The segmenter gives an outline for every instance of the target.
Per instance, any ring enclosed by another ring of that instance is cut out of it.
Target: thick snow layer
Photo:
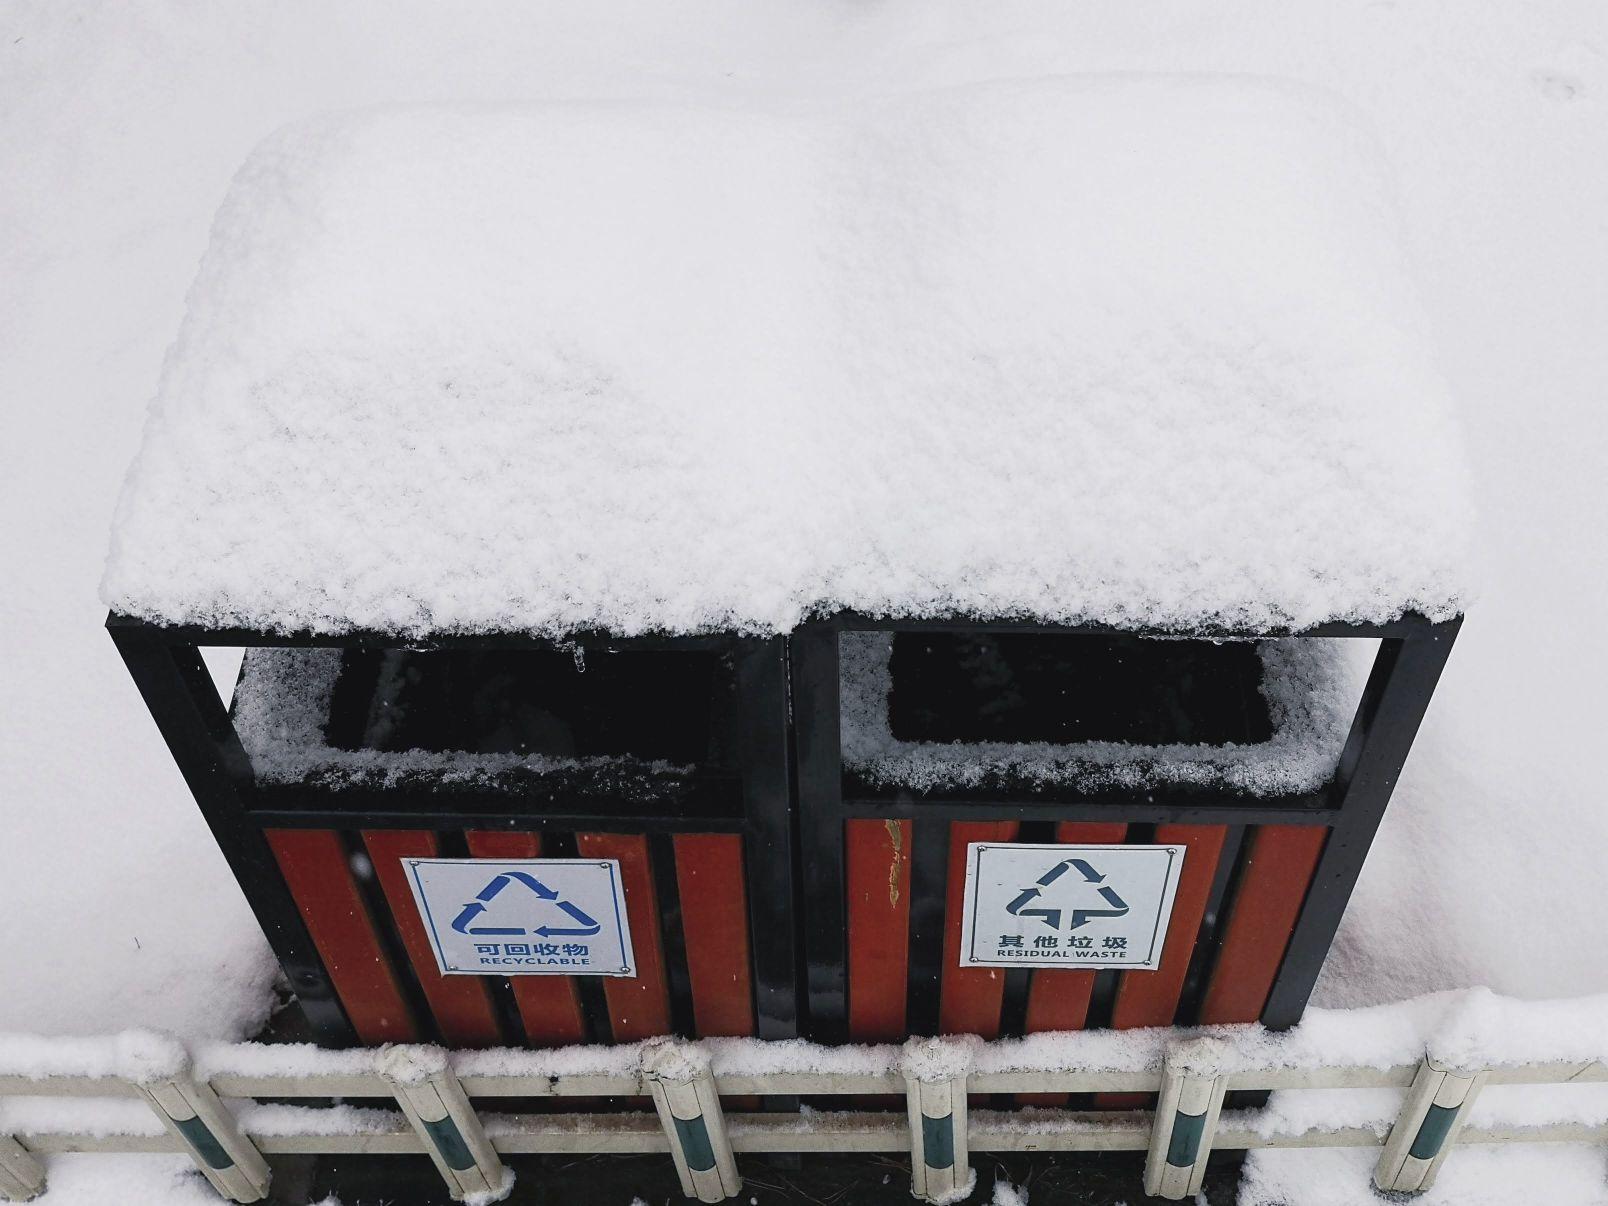
[[[609,1047],[593,1046],[577,1046],[546,1050],[493,1049],[463,1052],[454,1059],[454,1068],[459,1076],[475,1075],[498,1076],[527,1075],[545,1077],[563,1075],[633,1075],[638,1069],[641,1057],[642,1044],[634,1043]]]
[[[9,1135],[31,1133],[80,1133],[98,1137],[114,1135],[160,1136],[164,1128],[149,1105],[138,1098],[26,1096],[0,1097],[0,1132]]]
[[[118,513],[104,596],[115,609],[152,619],[312,630],[787,630],[809,613],[848,607],[879,614],[965,613],[1156,626],[1286,626],[1462,610],[1470,517],[1459,438],[1404,268],[1386,175],[1368,134],[1334,98],[1286,83],[1237,78],[1120,76],[1014,81],[837,103],[593,104],[386,110],[323,117],[280,132],[250,156],[221,209]]]
[[[145,1085],[183,1073],[190,1063],[185,1047],[171,1036],[136,1030],[113,1035],[72,1038],[46,1037],[33,1033],[0,1033],[0,1075],[19,1076],[34,1080],[52,1076],[120,1077]]]
[[[900,741],[892,732],[888,702],[892,687],[890,635],[881,631],[846,632],[840,637],[842,749],[845,766],[873,784],[916,788],[975,787],[1002,775],[1033,784],[1074,784],[1083,789],[1147,790],[1164,787],[1229,786],[1256,796],[1315,790],[1329,781],[1344,745],[1363,681],[1346,639],[1296,638],[1258,642],[1264,672],[1261,687],[1274,730],[1269,741],[1244,745],[1181,744],[1149,746],[1115,742],[1051,743]]]
[[[849,1045],[825,1048],[800,1040],[760,1042],[746,1039],[718,1038],[704,1041],[713,1054],[713,1070],[716,1075],[756,1074],[793,1072],[858,1073],[888,1073],[899,1068],[902,1048],[895,1044]]]
[[[250,1076],[339,1074],[372,1075],[378,1072],[378,1058],[375,1048],[330,1049],[303,1043],[227,1043],[209,1042],[194,1045],[194,1069],[196,1077],[206,1079],[222,1074]],[[0,1056],[6,1050],[0,1045]]]
[[[803,1040],[765,1041],[750,1038],[660,1039],[621,1045],[582,1045],[551,1049],[495,1048],[452,1052],[449,1063],[458,1076],[634,1076],[647,1067],[678,1078],[708,1067],[718,1076],[803,1072],[859,1074],[903,1073],[933,1080],[1024,1071],[1141,1071],[1159,1069],[1169,1048],[1193,1038],[1183,1066],[1233,1072],[1350,1066],[1384,1069],[1415,1065],[1427,1054],[1443,1066],[1477,1070],[1517,1064],[1608,1062],[1608,995],[1548,1001],[1521,1001],[1476,989],[1446,992],[1355,1010],[1310,1009],[1297,1027],[1277,1033],[1256,1025],[1215,1026],[1186,1031],[1168,1027],[1040,1033],[986,1043],[971,1035],[910,1039],[904,1044],[820,1046]],[[193,1066],[197,1077],[386,1074],[398,1079],[420,1081],[446,1065],[449,1055],[435,1046],[397,1045],[374,1049],[326,1049],[311,1044],[196,1043]],[[131,1031],[114,1037],[62,1038],[0,1034],[0,1076],[118,1076],[144,1083],[181,1072],[191,1060],[184,1045],[169,1036]]]

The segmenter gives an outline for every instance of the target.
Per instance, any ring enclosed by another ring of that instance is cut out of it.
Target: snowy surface
[[[779,631],[841,606],[881,615],[981,614],[1173,628],[1289,626],[1463,610],[1470,513],[1460,440],[1399,243],[1387,174],[1364,124],[1333,97],[1285,82],[1226,77],[1094,75],[995,82],[842,101],[384,109],[323,117],[279,132],[250,156],[223,202],[118,513],[103,596],[117,610],[157,620],[285,629]]]
[[[986,1044],[972,1036],[915,1040],[896,1046],[818,1048],[802,1042],[767,1043],[745,1038],[692,1043],[662,1038],[626,1046],[446,1053],[438,1048],[406,1046],[360,1051],[288,1046],[202,1044],[195,1064],[205,1075],[227,1070],[293,1075],[374,1071],[411,1084],[451,1064],[460,1075],[523,1075],[541,1080],[564,1074],[658,1075],[681,1080],[713,1067],[717,1075],[803,1070],[916,1075],[927,1080],[1019,1070],[1156,1071],[1165,1055],[1200,1074],[1239,1073],[1260,1069],[1346,1067],[1410,1068],[1426,1050],[1438,1058],[1461,1050],[1471,1070],[1508,1062],[1601,1059],[1608,1050],[1608,997],[1533,1003],[1502,999],[1478,988],[1362,1010],[1315,1010],[1293,1031],[1272,1035],[1258,1026],[1215,1027],[1186,1042],[1169,1029],[1036,1035],[1020,1041]],[[1383,1138],[1401,1109],[1404,1089],[1279,1090],[1263,1110],[1225,1112],[1222,1126],[1272,1139],[1295,1138],[1314,1130],[1361,1129]],[[141,1031],[103,1041],[0,1036],[0,1073],[144,1076],[156,1053],[167,1053],[164,1067],[186,1062],[183,1046]],[[27,1093],[0,1099],[0,1134],[74,1133],[155,1136],[163,1130],[144,1103],[133,1097],[50,1097]],[[1608,1124],[1608,1083],[1488,1085],[1469,1111],[1472,1128]],[[375,1133],[406,1128],[397,1111],[337,1105],[334,1109],[230,1101],[247,1133],[263,1135]],[[1030,1133],[1088,1130],[1094,1123],[1053,1110],[976,1111],[974,1126]],[[1255,1167],[1246,1184],[1249,1202],[1285,1167],[1281,1157]],[[583,1115],[572,1124],[581,1132],[634,1124],[630,1115]],[[790,1126],[801,1132],[838,1117],[804,1109]],[[513,1121],[493,1113],[485,1118],[488,1134],[507,1133]],[[1460,1147],[1452,1164],[1481,1159],[1480,1148]],[[1324,1176],[1344,1177],[1338,1162]],[[1324,1190],[1351,1192],[1342,1181]],[[1314,1156],[1327,1169],[1331,1152]]]
[[[1049,743],[902,741],[893,735],[889,709],[892,638],[884,632],[846,632],[840,637],[842,750],[845,766],[877,786],[899,785],[926,791],[938,787],[975,787],[1001,776],[1034,784],[1075,784],[1083,790],[1223,786],[1260,796],[1315,790],[1330,781],[1354,716],[1374,643],[1320,638],[1270,640],[1257,643],[1263,669],[1260,687],[1274,731],[1267,741],[1241,745],[1178,744],[1151,746],[1117,742]]]
[[[1608,896],[1599,889],[1608,829],[1599,768],[1608,560],[1601,555],[1606,419],[1608,222],[1608,10],[1596,0],[1469,4],[1466,0],[1231,0],[1206,8],[1176,0],[1120,7],[1021,2],[752,5],[730,0],[572,7],[384,2],[201,8],[166,0],[129,8],[80,0],[25,1],[0,9],[0,488],[0,673],[7,690],[0,741],[4,818],[1,1028],[99,1034],[136,1024],[231,1038],[250,1031],[266,1012],[272,968],[258,930],[100,626],[99,579],[115,499],[219,204],[238,165],[277,126],[324,110],[377,103],[626,98],[707,103],[841,96],[1084,71],[1213,71],[1287,77],[1333,90],[1368,115],[1397,180],[1413,269],[1428,302],[1431,335],[1466,427],[1481,509],[1476,551],[1481,587],[1319,988],[1326,1005],[1366,1004],[1468,983],[1539,998],[1608,991]],[[1459,1152],[1424,1205],[1608,1204],[1601,1149],[1543,1146]],[[52,1157],[50,1205],[215,1202],[180,1157]],[[1372,1205],[1365,1152],[1254,1154],[1259,1186],[1246,1201]]]
[[[1170,1048],[1194,1040],[1171,1057],[1197,1074],[1336,1067],[1400,1068],[1416,1065],[1426,1054],[1442,1067],[1474,1071],[1518,1064],[1608,1064],[1608,994],[1541,1002],[1504,998],[1478,988],[1443,992],[1372,1007],[1338,1010],[1313,1007],[1294,1029],[1275,1033],[1258,1025],[1047,1032],[986,1043],[972,1035],[913,1038],[902,1044],[820,1046],[803,1040],[770,1041],[732,1037],[690,1041],[665,1037],[618,1045],[581,1045],[550,1049],[498,1048],[447,1052],[436,1046],[404,1044],[375,1048],[327,1049],[308,1044],[204,1042],[188,1045],[172,1037],[137,1030],[110,1037],[74,1038],[0,1034],[0,1075],[40,1080],[52,1076],[114,1076],[147,1084],[191,1067],[203,1079],[225,1074],[248,1076],[381,1075],[409,1083],[424,1079],[450,1064],[457,1075],[544,1078],[567,1076],[632,1076],[650,1070],[679,1080],[709,1067],[717,1077],[802,1072],[914,1076],[929,1080],[1025,1071],[1132,1072],[1159,1069]]]
[[[1604,1159],[1600,1147],[1583,1144],[1538,1144],[1460,1148],[1444,1167],[1431,1191],[1411,1199],[1415,1206],[1589,1206],[1608,1205],[1608,1186],[1604,1182]],[[1292,1150],[1250,1152],[1239,1202],[1240,1206],[1380,1206],[1381,1198],[1371,1187],[1370,1175],[1379,1156],[1375,1149]]]

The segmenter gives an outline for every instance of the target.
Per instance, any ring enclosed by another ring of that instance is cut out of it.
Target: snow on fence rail
[[[901,1046],[824,1048],[798,1041],[664,1039],[617,1047],[449,1052],[424,1045],[333,1052],[304,1046],[200,1045],[193,1054],[171,1039],[136,1033],[93,1041],[0,1036],[0,1198],[25,1201],[46,1187],[40,1155],[62,1152],[176,1152],[188,1154],[220,1194],[239,1203],[261,1200],[268,1192],[267,1156],[285,1154],[428,1154],[457,1200],[488,1202],[503,1196],[513,1182],[500,1157],[517,1153],[669,1153],[688,1197],[719,1203],[741,1190],[736,1154],[746,1152],[910,1152],[914,1194],[932,1203],[954,1200],[971,1186],[970,1151],[1144,1150],[1146,1192],[1180,1200],[1197,1191],[1212,1150],[1282,1147],[1383,1147],[1373,1178],[1385,1190],[1427,1189],[1454,1142],[1608,1141],[1608,1109],[1551,1109],[1540,1116],[1468,1118],[1482,1087],[1608,1082],[1608,1061],[1588,1056],[1472,1066],[1478,1043],[1357,1042],[1358,1027],[1323,1034],[1323,1020],[1280,1036],[1255,1027],[1054,1034],[990,1043],[971,1038],[914,1039]],[[968,1109],[968,1094],[1157,1093],[1155,1110]],[[726,1111],[721,1097],[890,1095],[903,1094],[907,1113],[844,1110]],[[1234,1090],[1404,1089],[1396,1116],[1341,1107],[1326,1094],[1279,1094],[1268,1109],[1223,1110],[1225,1094]],[[655,1110],[605,1113],[498,1113],[496,1098],[650,1097]],[[314,1107],[263,1102],[284,1098],[334,1100]],[[353,1107],[347,1099],[391,1100],[395,1108]],[[1319,1102],[1318,1111],[1288,1105],[1296,1096]]]

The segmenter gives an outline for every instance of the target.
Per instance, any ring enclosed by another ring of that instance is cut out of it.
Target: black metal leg
[[[741,653],[737,667],[739,710],[739,751],[745,820],[744,851],[754,978],[754,995],[758,1036],[767,1039],[795,1038],[799,1033],[792,806],[788,756],[787,651],[784,639],[776,637]]]
[[[1243,867],[1243,858],[1247,841],[1247,826],[1230,826],[1227,830],[1197,936],[1196,944],[1187,973],[1177,1017],[1179,1024],[1198,1025],[1199,1012],[1212,971],[1222,946],[1226,921],[1232,906],[1232,895]]]
[[[1327,841],[1262,1017],[1265,1026],[1284,1030],[1298,1023],[1313,989],[1376,832],[1462,623],[1460,619],[1426,627],[1407,636],[1383,639],[1338,768],[1333,788],[1340,813]]]
[[[646,835],[654,888],[653,895],[658,905],[660,939],[669,1000],[671,1029],[676,1035],[691,1036],[696,1033],[695,1017],[674,839],[670,833],[655,832]]]
[[[803,626],[791,638],[801,866],[804,941],[810,1038],[822,1042],[841,1042],[847,1038],[846,939],[846,884],[840,745],[839,659],[837,630],[825,624]]]
[[[111,636],[264,933],[286,973],[318,1042],[328,1045],[354,1046],[357,1039],[320,957],[260,828],[247,817],[243,795],[251,790],[252,770],[195,644],[166,644],[134,626],[109,622]]]
[[[946,912],[952,824],[942,820],[914,823],[912,844],[909,965],[907,997],[907,1028],[912,1035],[933,1035],[939,1033],[941,1017],[941,993],[944,969]]]

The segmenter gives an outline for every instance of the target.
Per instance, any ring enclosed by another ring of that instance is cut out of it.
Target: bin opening
[[[1171,789],[1277,796],[1319,791],[1333,775],[1361,690],[1357,664],[1337,640],[1313,637],[1222,641],[1133,636],[1125,634],[847,631],[840,636],[843,764],[849,790],[879,792],[1008,791],[1094,793]]]
[[[985,742],[1120,742],[1146,745],[1251,743],[1269,740],[1274,731],[1266,699],[1259,691],[1264,666],[1253,644],[1197,640],[1158,640],[1116,634],[895,633],[890,659],[889,726],[900,741]]]
[[[348,750],[467,752],[576,758],[622,755],[687,765],[707,760],[710,750],[716,658],[694,654],[635,651],[628,654],[593,654],[580,662],[569,652],[538,650],[460,651],[394,650],[349,657],[335,690],[325,736],[333,747]]]
[[[261,648],[247,651],[234,697],[235,726],[259,782],[281,785],[315,782],[331,787],[439,787],[542,792],[636,801],[681,799],[696,780],[708,787],[731,779],[735,722],[734,671],[729,657],[709,651],[592,651],[581,662],[568,650],[511,649],[463,651]]]

